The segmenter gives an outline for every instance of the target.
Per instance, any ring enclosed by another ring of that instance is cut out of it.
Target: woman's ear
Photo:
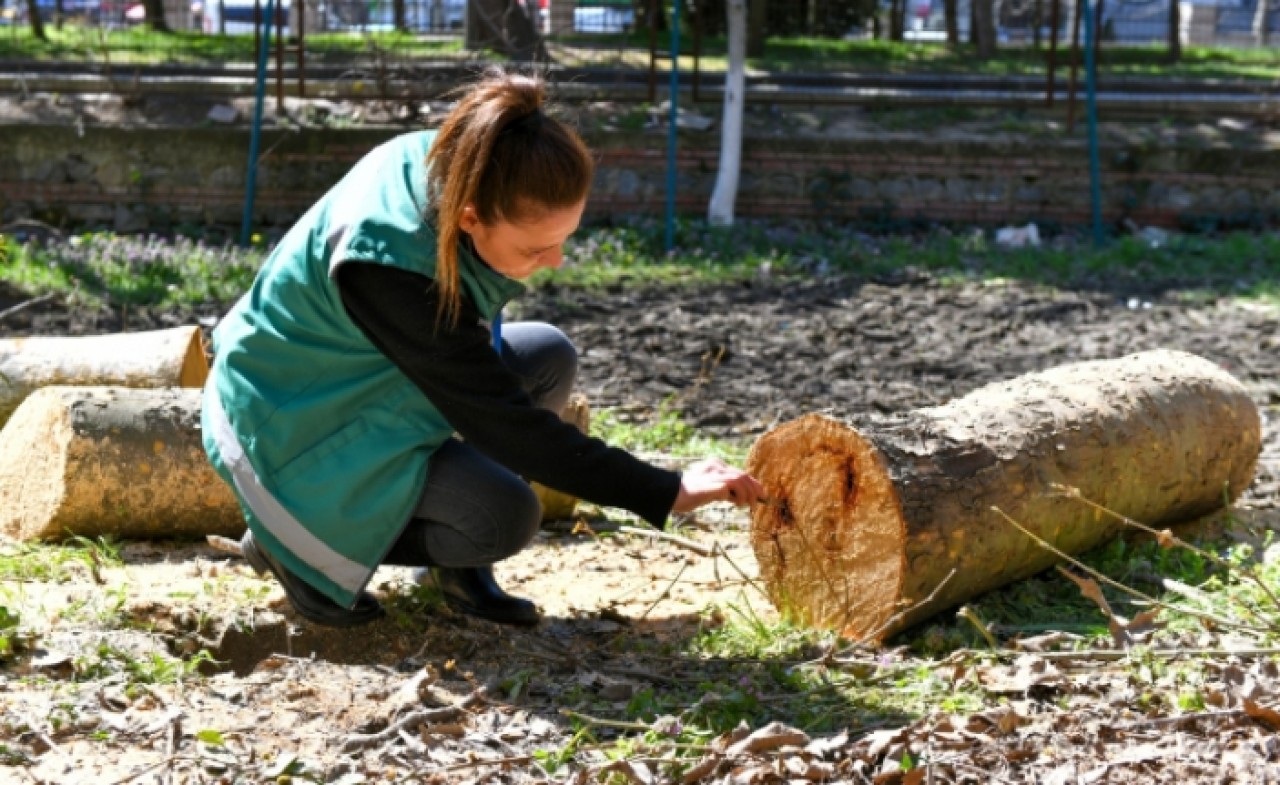
[[[464,232],[471,234],[482,225],[473,205],[467,204],[463,209],[459,222],[459,229]]]

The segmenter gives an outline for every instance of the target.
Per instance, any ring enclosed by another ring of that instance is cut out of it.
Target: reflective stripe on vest
[[[258,520],[284,547],[345,590],[355,593],[362,589],[372,574],[369,568],[336,552],[301,525],[264,487],[246,456],[224,411],[216,391],[211,385],[203,399],[213,438],[241,498]]]

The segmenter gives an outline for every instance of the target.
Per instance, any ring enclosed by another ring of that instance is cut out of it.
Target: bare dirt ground
[[[684,521],[682,534],[723,550],[706,557],[666,542],[611,532],[620,522],[585,509],[584,528],[560,523],[498,571],[506,587],[537,599],[547,617],[536,630],[512,630],[453,614],[400,570],[380,570],[374,585],[392,612],[386,620],[355,631],[317,629],[292,615],[275,584],[257,579],[237,557],[198,543],[126,543],[121,567],[67,567],[60,579],[4,585],[4,601],[40,627],[31,648],[0,672],[0,783],[432,782],[794,783],[803,782],[1280,782],[1280,673],[1272,657],[1217,656],[1201,672],[1205,706],[1178,710],[1148,700],[1165,674],[1096,659],[1063,659],[1045,639],[1022,641],[1019,656],[916,661],[902,649],[845,653],[823,664],[832,681],[853,679],[869,694],[888,678],[982,686],[995,708],[962,717],[942,706],[908,713],[811,696],[840,720],[833,731],[804,732],[787,695],[758,695],[754,724],[686,750],[670,744],[676,719],[590,723],[593,744],[633,736],[628,762],[609,761],[574,734],[584,721],[565,710],[617,721],[650,691],[685,691],[692,713],[728,699],[706,687],[724,676],[798,667],[824,651],[790,651],[764,663],[692,653],[690,643],[731,615],[755,614],[766,625],[776,617],[749,582],[756,572],[741,513],[726,507]],[[582,356],[582,388],[595,408],[614,407],[642,418],[664,402],[709,432],[748,438],[801,413],[827,409],[862,416],[936,404],[988,382],[1056,364],[1161,347],[1189,350],[1221,364],[1248,385],[1264,417],[1264,450],[1256,481],[1237,506],[1240,518],[1276,529],[1280,468],[1280,310],[1224,297],[1189,298],[1128,285],[1059,290],[1012,282],[943,282],[906,272],[882,280],[819,278],[804,282],[769,280],[707,288],[543,290],[520,304],[520,317],[553,320],[576,341]],[[10,334],[103,331],[118,328],[118,314],[70,314],[49,303],[10,318]],[[204,649],[216,660],[207,678],[166,684],[140,665]],[[131,329],[218,314],[214,305],[188,314],[130,313]],[[1209,631],[1174,644],[1216,649],[1232,644],[1225,631]],[[676,754],[701,762],[680,776],[663,767]],[[556,754],[568,748],[577,755],[556,769]],[[0,310],[18,298],[0,291]]]

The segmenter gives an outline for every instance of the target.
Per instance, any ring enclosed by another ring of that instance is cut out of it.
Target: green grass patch
[[[896,73],[1044,75],[1047,67],[1047,46],[1004,46],[990,59],[979,58],[973,45],[965,44],[953,49],[940,44],[802,37],[775,37],[767,39],[764,56],[747,60],[751,69],[774,72],[833,71]],[[47,42],[33,38],[28,25],[17,24],[0,28],[0,57],[7,59],[77,61],[100,65],[199,64],[254,63],[253,35],[217,35],[191,31],[155,32],[142,26],[107,29],[70,20],[60,28],[46,26]],[[1280,52],[1276,48],[1184,47],[1179,63],[1169,64],[1166,47],[1160,45],[1104,46],[1099,59],[1100,74],[1112,77],[1167,77],[1242,80],[1275,79],[1280,73]],[[488,51],[465,51],[461,36],[416,35],[405,32],[308,33],[306,43],[310,62],[324,64],[362,62],[388,57],[401,61],[494,61],[502,59]],[[557,35],[551,43],[561,63],[607,63],[621,68],[648,69],[649,31],[637,30],[626,33]],[[727,41],[723,35],[703,37],[700,68],[711,73],[726,70]],[[686,30],[682,68],[692,68],[692,30]],[[1064,78],[1070,65],[1060,51],[1057,65]],[[666,47],[666,35],[661,35],[660,47]]]
[[[566,244],[566,263],[559,271],[542,271],[529,282],[532,289],[561,286],[595,289],[629,286],[709,285],[842,274],[875,278],[911,268],[949,279],[1013,279],[1062,287],[1138,288],[1176,290],[1181,297],[1232,296],[1280,302],[1280,235],[1244,231],[1209,234],[1174,234],[1157,242],[1141,236],[1122,236],[1096,247],[1081,235],[1058,233],[1040,247],[1015,249],[996,247],[988,230],[934,230],[905,234],[893,219],[871,216],[863,223],[741,221],[732,228],[713,227],[700,220],[682,220],[677,224],[674,251],[665,253],[663,224],[655,219],[636,219],[617,226],[586,227]],[[233,301],[248,289],[268,250],[260,241],[250,250],[183,237],[123,236],[105,232],[90,232],[43,245],[0,234],[0,281],[31,297],[56,291],[70,304],[166,307]],[[658,422],[657,440],[672,436],[670,423]]]
[[[123,566],[118,544],[107,538],[92,540],[77,536],[64,544],[23,543],[0,546],[0,580],[28,582],[61,583],[83,578],[87,572],[95,572],[105,567]]]
[[[1078,558],[1081,562],[1098,573],[1171,606],[1192,611],[1162,610],[1159,618],[1164,627],[1162,634],[1200,634],[1209,629],[1224,632],[1219,625],[1206,623],[1200,612],[1247,626],[1276,628],[1269,634],[1251,633],[1261,647],[1280,641],[1280,607],[1272,595],[1280,596],[1280,561],[1273,531],[1261,536],[1261,548],[1227,537],[1191,544],[1209,557],[1189,548],[1165,546],[1152,537],[1120,537]],[[1105,615],[1094,602],[1084,597],[1076,585],[1053,569],[977,597],[966,606],[1000,643],[1053,630],[1079,635],[1078,648],[1109,648],[1113,645]],[[902,642],[923,656],[942,656],[961,648],[987,648],[987,642],[970,619],[941,616],[934,621],[900,636]],[[1100,585],[1113,611],[1129,619],[1151,607],[1147,603],[1111,586]],[[1194,595],[1168,588],[1168,579],[1190,588]],[[1078,575],[1085,575],[1079,568],[1067,567]]]
[[[155,32],[142,27],[108,29],[69,21],[59,29],[46,25],[47,42],[35,39],[28,26],[19,25],[0,28],[0,58],[45,61],[82,61],[88,64],[120,66],[174,64],[220,66],[230,63],[256,63],[253,35],[206,34],[192,31]],[[393,32],[336,32],[332,33],[308,33],[306,40],[308,62],[314,65],[353,62],[390,55],[400,58],[455,61],[468,61],[492,59],[490,54],[464,50],[461,37],[425,37]]]
[[[70,305],[129,305],[163,307],[233,301],[249,287],[265,256],[262,248],[240,249],[229,245],[213,246],[184,236],[171,239],[155,236],[126,236],[103,232],[89,232],[48,244],[20,242],[13,236],[0,235],[0,280],[31,296],[49,293],[63,294]]]
[[[649,416],[636,419],[614,409],[605,409],[592,414],[590,431],[592,435],[610,444],[635,452],[654,452],[681,458],[717,457],[734,464],[741,464],[745,459],[750,446],[747,442],[712,438],[684,421],[678,410],[678,403],[673,399],[662,405]]]

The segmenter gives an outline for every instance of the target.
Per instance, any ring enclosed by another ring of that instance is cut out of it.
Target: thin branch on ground
[[[584,714],[567,708],[561,708],[560,713],[564,716],[581,721],[592,727],[602,727],[625,730],[646,731],[652,730],[652,726],[645,723],[606,719]]]
[[[478,688],[453,706],[431,709],[427,709],[410,712],[380,732],[366,735],[354,734],[348,737],[341,746],[340,751],[345,753],[363,750],[398,738],[401,731],[411,729],[421,724],[435,724],[452,721],[463,715],[470,708],[484,701],[484,688]]]
[[[218,535],[207,535],[206,542],[213,549],[239,557],[243,557],[243,552],[241,547],[239,541]]]
[[[1143,651],[1144,656],[1160,659],[1236,657],[1247,658],[1267,657],[1280,655],[1280,648],[1205,649],[1199,648],[1162,648]],[[1031,652],[1021,650],[1003,650],[998,653],[1008,656],[1020,656],[1028,654],[1047,660],[1069,660],[1116,661],[1128,658],[1132,654],[1129,650],[1111,649],[1086,649],[1088,650],[1070,651]]]
[[[1261,628],[1231,620],[1210,613],[1165,602],[1119,582],[1105,575],[1068,554],[1037,535],[1016,521],[996,505],[991,509],[1042,547],[1096,579],[1111,587],[1143,600],[1154,606],[1210,621],[1222,627],[1270,635],[1278,630],[1273,626]]]
[[[1163,547],[1174,546],[1183,548],[1231,572],[1239,570],[1257,585],[1279,610],[1280,600],[1254,568],[1242,565],[1236,565],[1216,554],[1193,545],[1178,537],[1169,530],[1159,530],[1110,509],[1084,496],[1078,488],[1055,483],[1053,487],[1066,496],[1077,500],[1095,510],[1103,513],[1124,524],[1154,535]]]
[[[704,557],[711,556],[715,551],[718,543],[709,546],[678,535],[673,534],[657,529],[653,529],[623,525],[617,530],[622,533],[637,536],[668,542]]]
[[[891,627],[911,612],[932,602],[955,575],[957,571],[954,567],[935,587],[928,596],[901,609],[880,625],[854,643],[854,647],[862,645],[878,636]]]
[[[0,322],[8,317],[14,315],[34,306],[50,300],[55,297],[58,293],[50,292],[30,299],[10,307],[0,312]]]
[[[682,562],[679,570],[675,576],[639,617],[631,623],[638,623],[643,622],[662,600],[668,597],[672,589],[682,576],[691,563],[686,557]],[[624,628],[596,650],[609,649],[628,633]]]
[[[715,545],[714,556],[723,557],[728,564],[750,585],[760,593],[766,600],[770,600],[768,592],[753,579],[743,571],[729,555],[721,542],[717,541]]]

